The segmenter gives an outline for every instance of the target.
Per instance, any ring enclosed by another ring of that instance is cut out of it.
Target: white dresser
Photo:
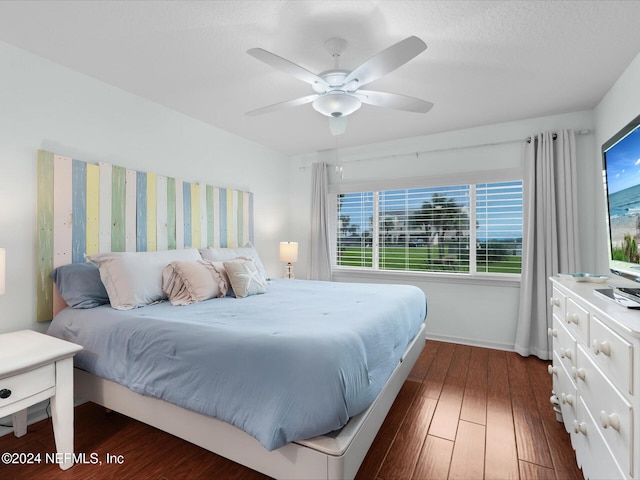
[[[607,284],[582,283],[553,277],[553,293],[550,300],[553,307],[553,326],[548,331],[553,340],[553,363],[548,370],[553,376],[553,389],[560,408],[565,427],[570,434],[578,463],[587,479],[640,478],[640,310],[631,310],[594,294],[594,289],[607,288]],[[624,280],[611,279],[618,284],[624,284]],[[626,283],[627,286],[640,287],[640,285]]]

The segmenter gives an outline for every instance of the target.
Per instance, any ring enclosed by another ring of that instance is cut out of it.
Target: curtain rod
[[[585,135],[591,132],[590,131],[589,129],[584,129],[577,132],[575,133],[578,135]],[[525,139],[525,140],[527,143],[531,143],[532,137],[530,136]],[[552,133],[552,139],[555,140],[557,139],[557,133],[553,132],[555,133]]]
[[[498,142],[487,143],[463,146],[448,147],[417,152],[413,152],[401,154],[387,155],[375,157],[369,157],[348,161],[345,163],[350,163],[362,161],[378,160],[379,159],[403,157],[414,155],[417,159],[421,154],[434,153],[466,149],[491,146],[497,146],[515,143],[519,143],[523,141],[530,143],[531,141],[531,136],[524,139],[517,139]],[[583,129],[576,131],[576,135],[587,135],[591,133],[590,129]],[[553,133],[553,138],[555,141],[557,134]]]
[[[531,135],[524,140],[528,143],[531,143],[532,139]],[[557,133],[552,133],[552,140],[556,140],[557,138]]]

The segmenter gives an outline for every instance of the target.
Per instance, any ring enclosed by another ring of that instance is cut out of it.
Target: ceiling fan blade
[[[253,116],[269,113],[285,108],[295,107],[298,106],[313,102],[320,95],[316,94],[311,95],[284,102],[279,103],[264,107],[251,111],[247,112],[246,115]]]
[[[350,73],[344,81],[345,85],[352,81],[357,80],[357,88],[367,84],[396,69],[408,62],[427,48],[427,46],[422,40],[415,36],[411,36],[393,45],[382,51],[365,62]]]
[[[313,85],[318,84],[328,86],[327,82],[317,75],[296,64],[277,55],[260,48],[252,48],[247,51],[248,54],[261,61],[283,72],[293,76],[305,82]]]
[[[433,103],[413,97],[397,94],[384,92],[363,90],[358,90],[354,95],[364,103],[375,106],[419,113],[426,113],[433,107]]]

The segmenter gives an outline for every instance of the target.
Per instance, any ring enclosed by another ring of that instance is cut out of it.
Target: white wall
[[[596,154],[598,163],[594,167],[601,169],[601,146],[610,138],[633,119],[640,114],[640,52],[595,109],[596,127]],[[605,221],[605,205],[604,199],[595,205],[595,215],[599,222],[595,241],[594,254],[602,271],[608,271],[607,236]],[[601,189],[601,177],[599,185]]]
[[[337,156],[334,151],[291,158],[292,195],[290,203],[298,208],[293,214],[295,227],[291,232],[291,239],[300,241],[300,257],[296,269],[298,277],[306,276],[308,263],[310,192],[310,162],[321,160],[331,163],[339,162],[343,168],[343,179],[331,174],[331,183],[370,181],[380,179],[403,178],[495,169],[521,168],[522,158],[521,151],[523,139],[540,131],[570,128],[579,131],[587,129],[592,133],[577,136],[578,162],[579,166],[578,181],[581,185],[589,185],[589,189],[579,188],[580,213],[580,228],[584,246],[582,253],[583,268],[589,270],[595,268],[592,242],[595,225],[592,210],[593,184],[600,174],[594,167],[596,161],[593,111],[579,112],[494,125],[339,150]],[[519,289],[519,283],[460,282],[447,277],[437,279],[385,274],[377,276],[345,274],[341,273],[334,276],[334,280],[369,282],[373,281],[409,283],[419,286],[427,295],[429,307],[427,327],[429,337],[512,350],[515,337]],[[433,153],[415,155],[426,150]]]
[[[288,158],[251,142],[205,124],[61,66],[0,42],[0,246],[7,249],[7,286],[5,295],[0,296],[0,333],[29,328],[43,331],[48,324],[35,324],[35,260],[36,150],[44,149],[92,163],[101,161],[190,181],[196,181],[254,192],[255,224],[255,243],[269,273],[275,275],[281,272],[277,256],[278,244],[286,231],[288,198]]]

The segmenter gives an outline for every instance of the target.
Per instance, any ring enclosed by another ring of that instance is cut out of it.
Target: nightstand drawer
[[[7,406],[36,394],[44,391],[55,386],[55,364],[52,363],[27,372],[2,379],[0,379],[0,391],[4,391],[4,396],[9,395],[5,398],[0,398],[0,407]]]

